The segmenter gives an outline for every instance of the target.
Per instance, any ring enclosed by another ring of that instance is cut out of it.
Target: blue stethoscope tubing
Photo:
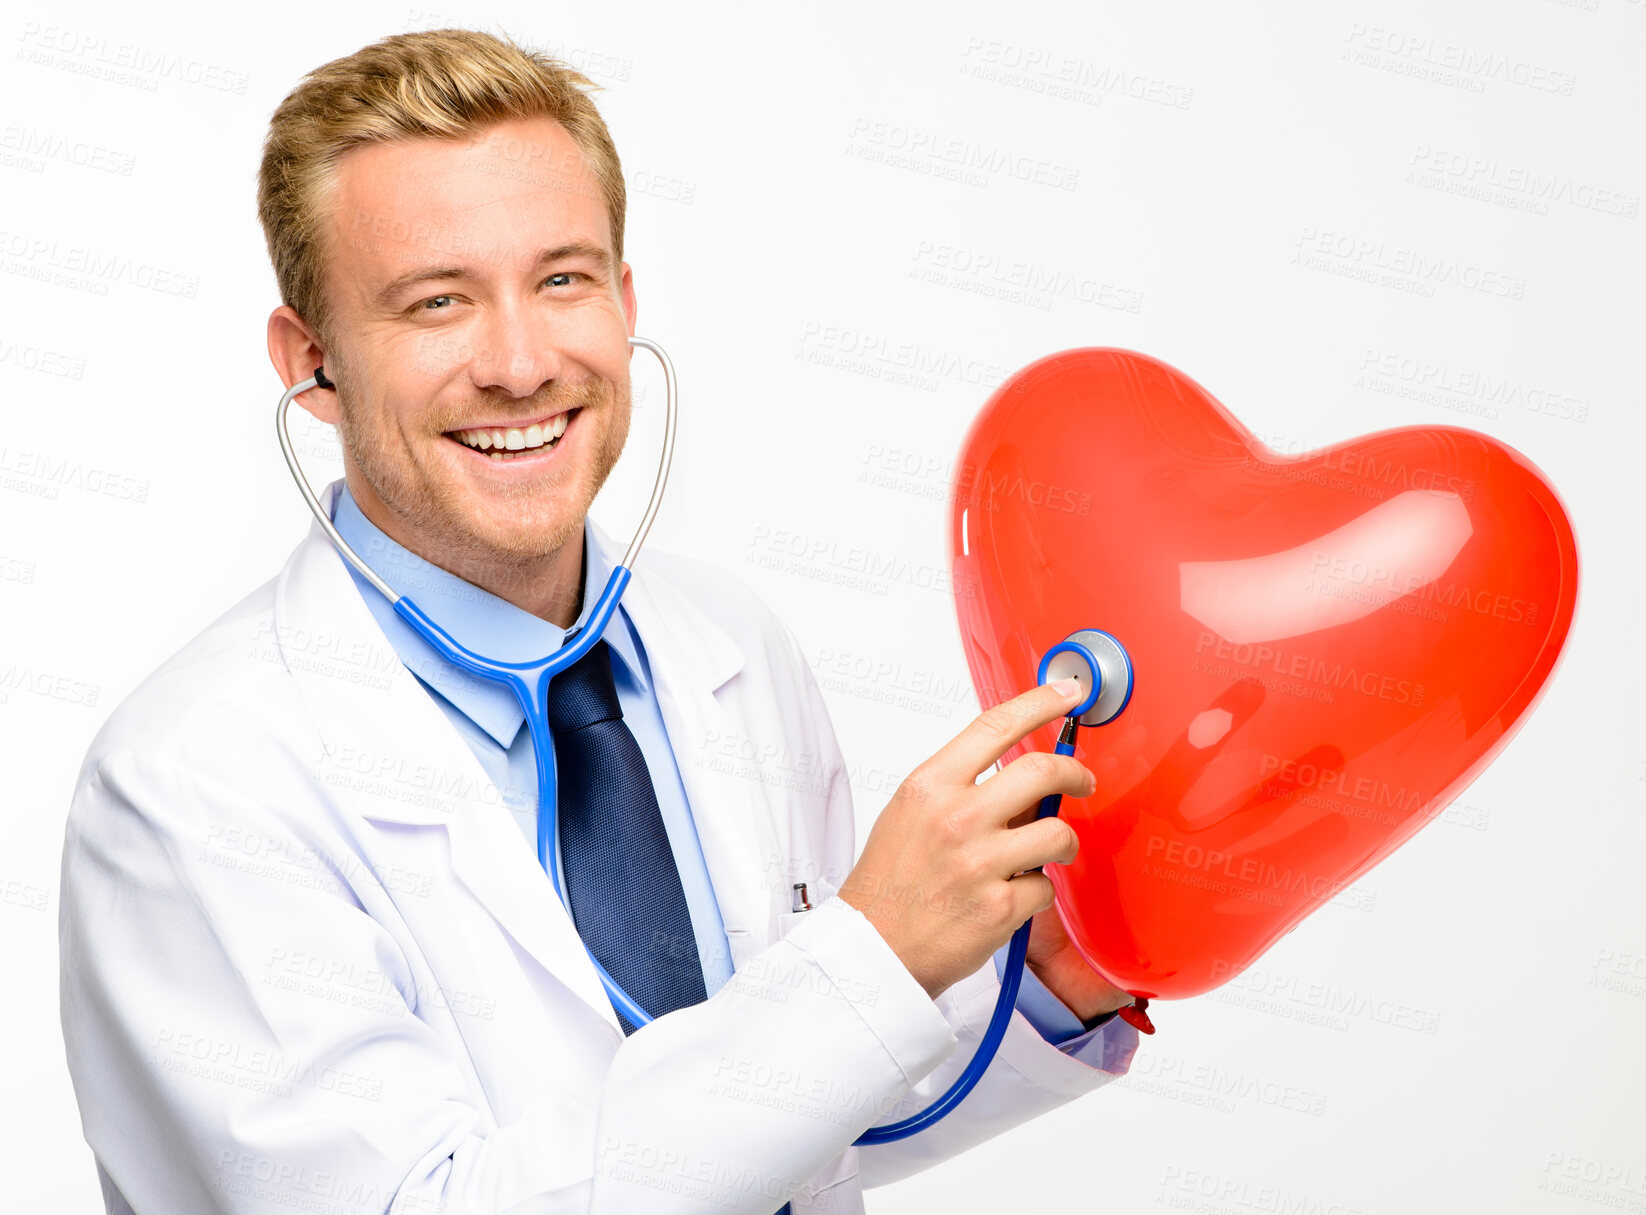
[[[539,807],[552,808],[558,804],[554,746],[547,718],[547,693],[552,677],[577,661],[600,639],[632,575],[632,565],[658,512],[674,451],[678,409],[677,379],[671,359],[658,343],[632,336],[629,345],[650,350],[659,360],[665,376],[667,403],[663,447],[651,498],[625,554],[612,571],[586,625],[569,643],[536,662],[503,662],[490,659],[462,645],[408,597],[401,595],[380,578],[343,538],[303,474],[290,437],[288,421],[290,403],[301,393],[323,385],[319,374],[295,385],[284,394],[277,408],[277,431],[284,457],[314,517],[343,558],[384,597],[407,624],[448,661],[470,673],[510,688],[522,708],[536,759]],[[558,816],[551,811],[537,814],[537,856],[569,916],[570,907],[559,865]],[[638,1028],[652,1020],[590,953],[589,958],[613,1006]]]
[[[399,594],[372,570],[341,535],[303,473],[289,433],[289,405],[304,392],[331,385],[318,367],[315,375],[294,385],[283,394],[276,409],[276,428],[284,458],[314,518],[344,560],[383,596],[402,619],[443,657],[465,671],[509,687],[522,707],[537,763],[539,808],[556,807],[555,753],[547,716],[547,692],[552,677],[578,660],[599,640],[632,576],[632,566],[659,508],[672,460],[678,412],[677,380],[672,362],[662,347],[646,338],[629,337],[630,346],[648,349],[660,362],[665,377],[667,402],[664,441],[656,481],[645,513],[624,556],[614,568],[584,628],[567,645],[535,662],[502,662],[489,659],[462,645],[407,597]],[[980,1081],[1002,1042],[1020,989],[1032,921],[1024,921],[1011,938],[997,1004],[976,1052],[964,1071],[932,1105],[910,1117],[865,1131],[854,1143],[864,1145],[896,1141],[922,1131],[950,1113]],[[571,910],[559,866],[557,813],[538,813],[537,856],[569,916]],[[588,955],[614,1008],[637,1028],[653,1021],[592,955]],[[1095,660],[1091,661],[1094,689],[1076,715],[1095,704],[1102,680]],[[1061,798],[1054,794],[1041,801],[1038,818],[1056,814]],[[1065,728],[1070,741],[1058,743],[1058,754],[1073,755],[1072,728]]]

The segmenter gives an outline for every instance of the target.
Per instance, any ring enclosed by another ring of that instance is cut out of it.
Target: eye
[[[545,282],[551,285],[567,285],[565,284],[557,284],[554,280],[561,279],[568,280],[575,277],[586,277],[574,272],[558,272],[546,278]]]
[[[439,310],[440,301],[445,301],[448,305],[454,298],[448,295],[441,295],[424,301],[422,307],[426,310]]]

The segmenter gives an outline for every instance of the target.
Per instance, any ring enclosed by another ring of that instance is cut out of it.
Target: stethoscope
[[[547,716],[547,692],[552,677],[580,659],[600,638],[632,576],[632,568],[658,510],[670,470],[677,423],[677,385],[673,363],[658,343],[630,336],[629,344],[651,351],[661,363],[666,383],[666,413],[663,446],[657,475],[647,508],[623,557],[613,569],[586,625],[557,651],[535,662],[499,662],[464,647],[406,596],[400,595],[372,570],[340,534],[301,469],[289,432],[288,415],[292,400],[308,390],[334,387],[321,368],[283,393],[276,410],[276,428],[284,458],[314,518],[343,559],[386,599],[397,614],[446,660],[467,672],[511,688],[524,713],[538,770],[538,803],[537,830],[537,856],[569,916],[570,907],[559,865],[555,753]],[[1040,679],[1074,677],[1090,685],[1088,697],[1068,715],[1056,750],[1072,756],[1078,724],[1096,725],[1113,719],[1131,698],[1131,662],[1115,639],[1097,630],[1086,630],[1048,650],[1040,665]],[[960,1077],[927,1109],[892,1124],[870,1128],[855,1143],[872,1144],[903,1139],[937,1122],[955,1108],[980,1080],[1003,1040],[1020,986],[1032,921],[1026,921],[1012,936],[998,1002],[976,1054]],[[638,1029],[653,1020],[589,953],[590,960],[614,1008]],[[1038,807],[1039,818],[1056,813],[1061,798],[1052,794]]]

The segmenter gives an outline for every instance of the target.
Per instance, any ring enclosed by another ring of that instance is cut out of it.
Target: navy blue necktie
[[[607,971],[653,1018],[707,999],[701,962],[680,878],[643,754],[623,719],[612,672],[610,648],[603,639],[550,682],[547,707],[557,765],[561,861],[574,922],[585,945]],[[620,1012],[618,1018],[627,1036],[635,1028]],[[786,1203],[776,1215],[787,1215],[792,1208]]]
[[[575,925],[588,950],[641,1008],[655,1018],[707,999],[701,961],[679,873],[644,756],[623,718],[612,671],[610,647],[603,639],[550,682],[546,707],[557,763],[560,850],[567,895]],[[619,1013],[625,1035],[636,1028]]]

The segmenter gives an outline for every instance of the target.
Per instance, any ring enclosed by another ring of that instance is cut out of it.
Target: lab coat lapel
[[[780,858],[778,840],[754,784],[733,773],[718,771],[710,761],[714,742],[750,732],[737,713],[735,693],[723,687],[746,663],[739,642],[677,587],[650,570],[644,552],[637,560],[623,603],[645,648],[660,709],[688,801],[736,967],[770,943],[775,917],[771,873]],[[611,551],[610,544],[596,527],[597,538]]]
[[[453,873],[526,952],[617,1034],[621,1033],[608,1000],[572,922],[485,770],[430,696],[402,664],[368,610],[345,565],[317,523],[284,569],[276,601],[276,631],[286,662],[319,726],[322,748],[315,775],[369,821],[445,829]],[[329,661],[313,652],[322,637]]]

